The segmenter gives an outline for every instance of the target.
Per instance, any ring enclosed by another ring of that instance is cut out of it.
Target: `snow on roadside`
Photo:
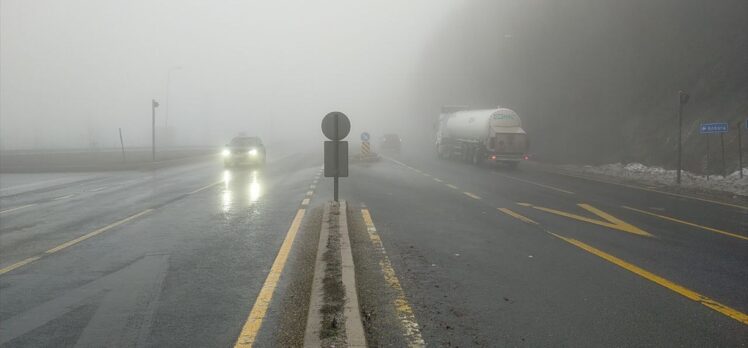
[[[676,170],[668,170],[661,167],[651,167],[638,163],[631,163],[627,164],[617,163],[603,165],[598,166],[584,165],[586,166],[573,165],[562,165],[560,168],[571,171],[589,173],[608,176],[660,185],[675,185]],[[725,177],[718,175],[703,176],[684,171],[682,173],[682,186],[700,189],[726,192],[741,195],[748,196],[748,168],[743,168],[744,177],[741,180],[739,170],[732,173]]]

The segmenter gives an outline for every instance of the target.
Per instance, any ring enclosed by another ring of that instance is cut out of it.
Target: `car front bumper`
[[[234,156],[229,156],[224,158],[224,164],[228,166],[251,165],[257,165],[265,163],[262,156],[233,155]]]

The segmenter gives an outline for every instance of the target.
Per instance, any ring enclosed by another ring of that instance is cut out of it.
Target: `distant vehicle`
[[[380,145],[380,150],[383,152],[400,152],[401,148],[401,140],[398,135],[393,133],[389,133],[384,135],[381,140]]]
[[[486,163],[503,164],[511,168],[517,167],[521,160],[526,159],[529,146],[529,141],[527,135],[521,126],[521,120],[515,112],[509,109],[499,107],[495,109],[470,110],[465,107],[442,107],[442,112],[439,117],[436,144],[436,150],[439,158],[450,158],[462,160],[478,165]]]
[[[258,137],[239,136],[232,139],[228,145],[223,149],[222,154],[224,165],[227,168],[239,166],[257,166],[264,165],[266,160],[266,150],[260,138]]]

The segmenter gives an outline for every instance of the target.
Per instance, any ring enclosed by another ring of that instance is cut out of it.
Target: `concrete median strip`
[[[313,278],[313,282],[304,339],[304,347],[339,346],[343,345],[349,347],[366,347],[366,341],[359,306],[355,277],[355,270],[348,231],[346,202],[337,203],[331,202],[327,203],[324,209]]]

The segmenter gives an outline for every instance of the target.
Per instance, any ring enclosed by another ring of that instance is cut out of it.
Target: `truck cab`
[[[489,120],[489,134],[487,147],[488,153],[487,160],[493,162],[500,162],[511,166],[515,165],[526,156],[527,151],[529,147],[529,140],[524,130],[522,129],[519,117],[514,111],[504,108],[500,108],[492,114]]]

